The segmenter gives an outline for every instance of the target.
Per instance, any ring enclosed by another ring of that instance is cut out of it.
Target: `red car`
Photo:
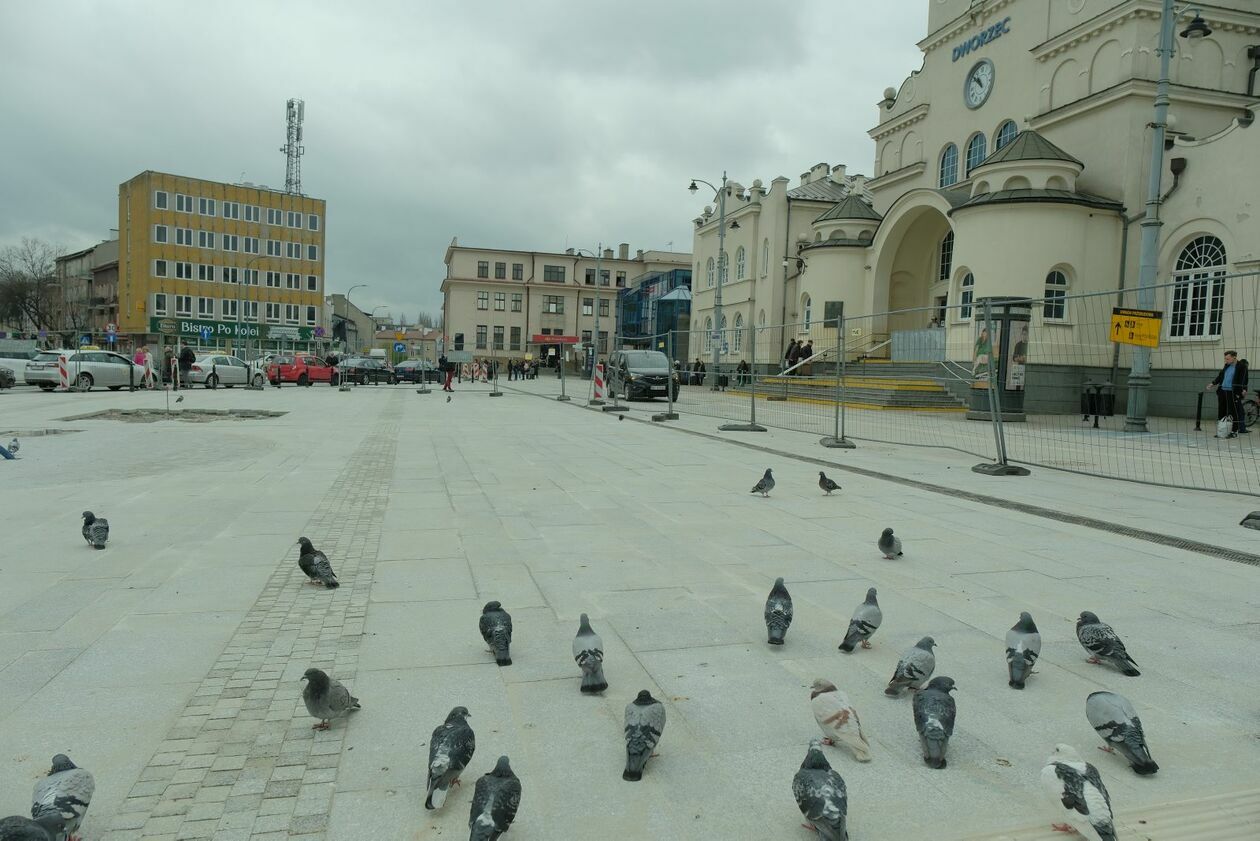
[[[321,359],[310,354],[298,353],[297,354],[276,356],[269,363],[266,370],[267,378],[275,386],[287,382],[305,386],[318,382],[331,384],[334,370]]]

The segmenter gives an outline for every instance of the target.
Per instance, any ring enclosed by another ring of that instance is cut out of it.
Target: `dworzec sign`
[[[306,327],[243,323],[235,322],[180,318],[150,317],[150,332],[164,335],[201,338],[207,328],[210,332],[210,337],[214,339],[229,338],[299,341],[311,341],[314,328]]]

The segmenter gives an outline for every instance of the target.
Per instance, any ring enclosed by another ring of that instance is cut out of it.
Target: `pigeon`
[[[1101,749],[1108,752],[1118,752],[1127,760],[1135,773],[1142,776],[1156,773],[1160,768],[1152,758],[1145,739],[1142,725],[1131,702],[1119,694],[1108,691],[1098,691],[1088,695],[1086,703],[1086,714],[1090,723],[1108,745]]]
[[[1127,676],[1140,676],[1136,663],[1127,652],[1123,642],[1109,625],[1102,623],[1094,613],[1085,610],[1080,615],[1076,625],[1077,637],[1081,644],[1092,656],[1087,661],[1094,664],[1100,664],[1104,661],[1114,666]]]
[[[22,816],[15,815],[0,819],[0,841],[53,841],[64,836],[63,828],[64,822],[54,815],[43,816],[39,822]]]
[[[482,776],[476,783],[469,818],[470,841],[495,841],[508,831],[519,807],[522,789],[519,779],[512,770],[507,756],[501,756],[493,771]]]
[[[490,601],[484,607],[479,622],[479,626],[482,637],[494,653],[497,665],[502,666],[511,666],[510,648],[512,633],[512,623],[510,615],[503,610],[499,601]]]
[[[1021,690],[1025,688],[1025,682],[1032,673],[1041,648],[1041,637],[1029,612],[1021,612],[1019,620],[1006,634],[1006,654],[1009,676],[1008,685],[1012,688]]]
[[[1065,832],[1075,830],[1090,841],[1117,841],[1109,796],[1096,768],[1082,759],[1073,747],[1059,743],[1041,773],[1042,783],[1056,810],[1063,812],[1067,822],[1054,824],[1054,830]]]
[[[622,776],[625,781],[640,781],[647,761],[651,756],[662,734],[666,721],[666,712],[662,703],[654,698],[648,690],[641,690],[633,701],[626,706],[624,722],[627,756],[626,766]]]
[[[184,401],[184,397],[185,396],[181,395],[176,398],[176,403],[180,403]]]
[[[582,672],[581,693],[593,694],[605,691],[608,687],[602,668],[604,654],[602,640],[591,628],[587,614],[583,613],[580,617],[580,625],[572,646],[573,656]]]
[[[810,823],[805,827],[816,832],[817,841],[849,841],[846,828],[847,808],[847,793],[844,779],[832,769],[822,751],[819,740],[811,740],[806,756],[793,779],[793,793],[802,814]]]
[[[923,638],[903,655],[896,666],[893,676],[885,690],[886,695],[897,697],[905,688],[920,689],[927,683],[935,668],[935,659],[932,649],[936,644],[931,636]]]
[[[444,723],[433,731],[429,746],[426,809],[433,810],[442,807],[451,785],[458,785],[460,775],[472,759],[475,751],[475,734],[465,719],[471,715],[467,708],[460,706],[452,709]]]
[[[450,403],[452,399],[452,396],[448,394],[446,398],[446,403]]]
[[[842,488],[833,480],[825,476],[824,472],[820,470],[818,483],[821,490],[823,490],[828,496],[834,491]]]
[[[769,493],[775,486],[775,481],[771,473],[771,469],[767,469],[762,477],[753,487],[750,493],[760,493],[763,497],[767,497]]]
[[[819,678],[813,682],[811,693],[811,708],[818,724],[824,735],[823,744],[832,745],[843,745],[851,750],[858,762],[868,762],[871,758],[868,742],[863,733],[857,712],[853,707],[846,694],[829,681]]]
[[[940,770],[946,767],[945,757],[949,739],[953,732],[956,713],[955,700],[949,693],[955,689],[955,683],[952,678],[941,676],[932,679],[926,688],[915,695],[913,702],[913,710],[916,729],[919,733],[925,765]]]
[[[885,559],[892,559],[903,555],[901,540],[893,535],[893,529],[889,528],[885,528],[877,542],[878,549],[882,552]]]
[[[306,670],[301,680],[307,681],[302,696],[308,713],[319,721],[311,729],[325,730],[329,729],[333,720],[360,709],[360,702],[339,682],[317,668],[311,668]]]
[[[838,649],[847,653],[854,651],[855,647],[859,642],[863,648],[870,648],[869,639],[879,627],[882,621],[882,612],[878,604],[876,594],[876,588],[869,588],[864,602],[856,608],[850,622],[844,639]]]
[[[783,645],[785,636],[793,618],[793,609],[791,597],[784,584],[784,579],[780,576],[775,582],[765,604],[764,615],[768,636],[768,643],[772,645]]]
[[[17,454],[20,448],[20,444],[18,438],[14,437],[11,441],[8,446],[8,450],[13,454]]]
[[[308,538],[300,537],[298,543],[300,547],[299,562],[299,568],[307,575],[309,584],[320,584],[329,589],[336,588],[340,586],[336,576],[325,554],[321,551],[315,549]]]
[[[66,841],[73,838],[83,821],[90,804],[95,787],[93,775],[85,769],[79,768],[63,753],[53,757],[50,771],[46,777],[38,781],[34,788],[32,800],[31,817],[47,830],[49,826],[57,827],[53,835],[56,841]]]
[[[103,518],[98,518],[90,511],[85,511],[82,515],[83,520],[82,533],[85,540],[93,549],[103,550],[108,539],[109,531],[108,521]]]

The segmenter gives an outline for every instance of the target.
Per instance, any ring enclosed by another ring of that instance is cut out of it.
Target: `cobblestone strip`
[[[376,559],[396,450],[401,405],[395,402],[352,456],[310,519],[305,534],[329,556],[343,586],[331,591],[309,587],[296,569],[296,549],[286,552],[259,597],[114,816],[103,841],[140,838],[149,841],[214,838],[220,841],[323,841],[346,729],[344,723],[322,732],[313,731],[295,680],[280,682],[289,664],[321,668],[352,687],[371,583],[369,575],[359,576],[360,563]]]

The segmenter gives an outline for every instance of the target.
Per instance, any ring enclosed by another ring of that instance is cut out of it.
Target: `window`
[[[209,216],[216,216],[216,201],[211,198],[205,198],[203,197],[198,199],[198,211],[200,215]]]
[[[289,211],[287,215],[287,226],[291,228],[295,228],[299,229],[303,227],[303,214],[299,211]]]
[[[193,277],[193,268],[190,262],[175,262],[176,276],[179,279],[191,280]]]
[[[242,282],[244,285],[257,286],[259,282],[259,271],[256,269],[247,269],[242,270]]]
[[[605,318],[609,316],[609,299],[600,299],[598,303],[598,313],[601,318]]]
[[[556,295],[545,295],[543,302],[543,312],[549,314],[564,314],[564,297]]]
[[[987,144],[986,139],[983,133],[978,133],[969,140],[967,145],[966,164],[966,175],[969,177],[974,168],[980,165],[986,157],[987,151]]]
[[[307,275],[306,280],[306,291],[315,292],[319,291],[319,278],[315,275]]]
[[[521,349],[521,328],[517,326],[510,327],[510,341],[509,350],[518,351]]]
[[[1014,140],[1018,133],[1017,126],[1013,120],[1007,120],[999,126],[995,136],[995,151],[1000,150]]]
[[[744,247],[740,246],[737,250],[736,257],[736,276],[737,280],[745,278],[746,258],[746,252]]]
[[[168,277],[168,269],[167,260],[154,260],[153,269],[153,275],[156,277]]]
[[[594,285],[595,272],[595,268],[587,268],[585,271],[585,285],[591,286]]]
[[[238,301],[235,299],[224,299],[219,301],[221,316],[224,319],[236,320],[238,313]]]
[[[582,305],[582,315],[588,317],[593,315],[594,311],[594,298],[583,298]]]
[[[743,321],[742,314],[737,313],[734,323],[734,331],[731,344],[732,351],[737,354],[742,351],[743,329]]]
[[[266,273],[265,282],[266,286],[272,288],[279,288],[281,285],[281,272],[267,271]]]
[[[198,264],[197,275],[197,279],[200,281],[206,281],[213,282],[215,279],[215,266],[208,264]]]
[[[244,311],[244,319],[256,322],[258,320],[259,302],[255,301],[243,301]]]
[[[495,262],[495,272],[494,277],[497,279],[506,279],[506,262]]]
[[[197,297],[197,315],[199,318],[214,319],[215,315],[215,300],[207,297]]]
[[[189,295],[175,295],[175,313],[177,317],[192,317],[193,298]]]
[[[260,207],[256,205],[244,205],[244,215],[245,221],[257,223],[260,219]]]
[[[168,193],[164,191],[155,191],[154,196],[154,208],[163,210],[168,209]]]
[[[301,275],[294,273],[287,273],[285,276],[285,288],[289,290],[301,290]]]
[[[1169,328],[1169,337],[1192,338],[1215,338],[1220,336],[1224,308],[1226,253],[1222,242],[1213,235],[1197,237],[1184,248],[1177,259],[1172,292],[1172,315]]]
[[[223,201],[221,207],[221,214],[224,219],[240,219],[240,204],[236,202]]]
[[[243,238],[243,249],[244,253],[255,254],[259,254],[260,244],[259,238],[247,236]]]
[[[954,242],[954,235],[952,230],[945,235],[940,244],[938,252],[938,267],[937,282],[947,282],[952,274],[952,262]]]
[[[1064,320],[1066,316],[1066,294],[1068,286],[1068,280],[1065,273],[1055,269],[1047,275],[1045,281],[1043,312],[1043,318],[1047,320]]]
[[[502,326],[496,326],[493,328],[494,342],[494,350],[505,350],[504,338],[505,332],[505,328]]]
[[[295,325],[299,323],[300,308],[299,305],[287,304],[285,306],[285,320],[287,324]]]
[[[194,245],[193,233],[192,229],[182,228],[176,228],[176,244],[190,247]]]
[[[286,242],[286,256],[290,259],[301,259],[302,253],[302,247],[301,243],[295,242]]]
[[[280,226],[282,223],[283,213],[278,209],[268,207],[267,216],[268,225]]]
[[[265,319],[267,323],[278,324],[280,321],[280,304],[268,302],[265,305]]]
[[[193,197],[186,195],[176,193],[176,212],[192,213],[194,208]]]
[[[280,257],[282,254],[281,241],[275,240],[268,240],[267,245],[267,256],[276,257]]]
[[[597,353],[602,354],[607,354],[608,350],[608,331],[601,331],[599,332]]]
[[[168,243],[168,226],[162,225],[154,225],[153,240],[156,243]]]
[[[204,249],[214,249],[216,240],[215,234],[214,232],[204,231],[198,231],[198,246]]]
[[[513,312],[522,312],[522,303],[523,295],[520,293],[513,293],[511,300],[511,308]]]
[[[307,214],[307,226],[310,231],[319,231],[319,216],[316,214]]]
[[[543,281],[548,282],[558,282],[563,283],[565,280],[565,267],[556,265],[544,265]]]
[[[512,263],[512,280],[523,280],[523,263]]]
[[[601,269],[600,272],[600,286],[610,286],[610,274],[609,270]]]
[[[221,267],[221,281],[224,283],[228,283],[237,284],[239,279],[238,269],[235,267]]]
[[[504,311],[506,308],[506,293],[502,292],[496,292],[494,295],[494,309],[497,311]]]
[[[706,263],[706,285],[710,288],[714,287],[715,283],[715,261],[711,256]]]
[[[221,238],[222,246],[222,250],[235,252],[239,250],[239,236],[234,234],[223,234]]]
[[[805,330],[809,330],[812,322],[812,300],[807,294],[803,299],[802,309],[803,315],[803,324]]]
[[[960,282],[960,294],[959,298],[960,306],[958,312],[958,319],[963,321],[972,319],[973,314],[974,288],[974,276],[971,272],[967,272],[962,278]]]
[[[761,273],[762,277],[768,276],[769,268],[770,250],[768,237],[763,240],[761,259]]]
[[[625,288],[626,284],[626,272],[622,271],[618,271],[616,274],[616,286],[620,288]]]
[[[488,310],[489,306],[489,291],[479,291],[477,294],[477,310]]]
[[[712,343],[713,321],[712,317],[706,317],[705,322],[705,327],[703,341],[703,349],[706,354],[712,351]],[[709,263],[712,264],[712,258]]]
[[[487,325],[476,325],[476,349],[487,349],[487,333],[488,329]]]
[[[306,248],[306,259],[309,261],[318,261],[318,246],[313,244],[308,244]]]
[[[581,341],[584,347],[588,348],[592,346],[593,340],[593,334],[591,330],[583,330],[581,333]]]
[[[477,278],[489,278],[489,261],[478,261],[477,266]]]
[[[163,293],[156,293],[154,297],[153,313],[157,316],[163,316],[167,315],[167,305],[168,307],[167,295]]]
[[[958,180],[958,150],[955,144],[950,143],[943,150],[940,157],[938,187],[943,189],[954,185]]]
[[[306,316],[305,321],[308,326],[313,326],[316,322],[317,315],[315,306],[306,306]]]

